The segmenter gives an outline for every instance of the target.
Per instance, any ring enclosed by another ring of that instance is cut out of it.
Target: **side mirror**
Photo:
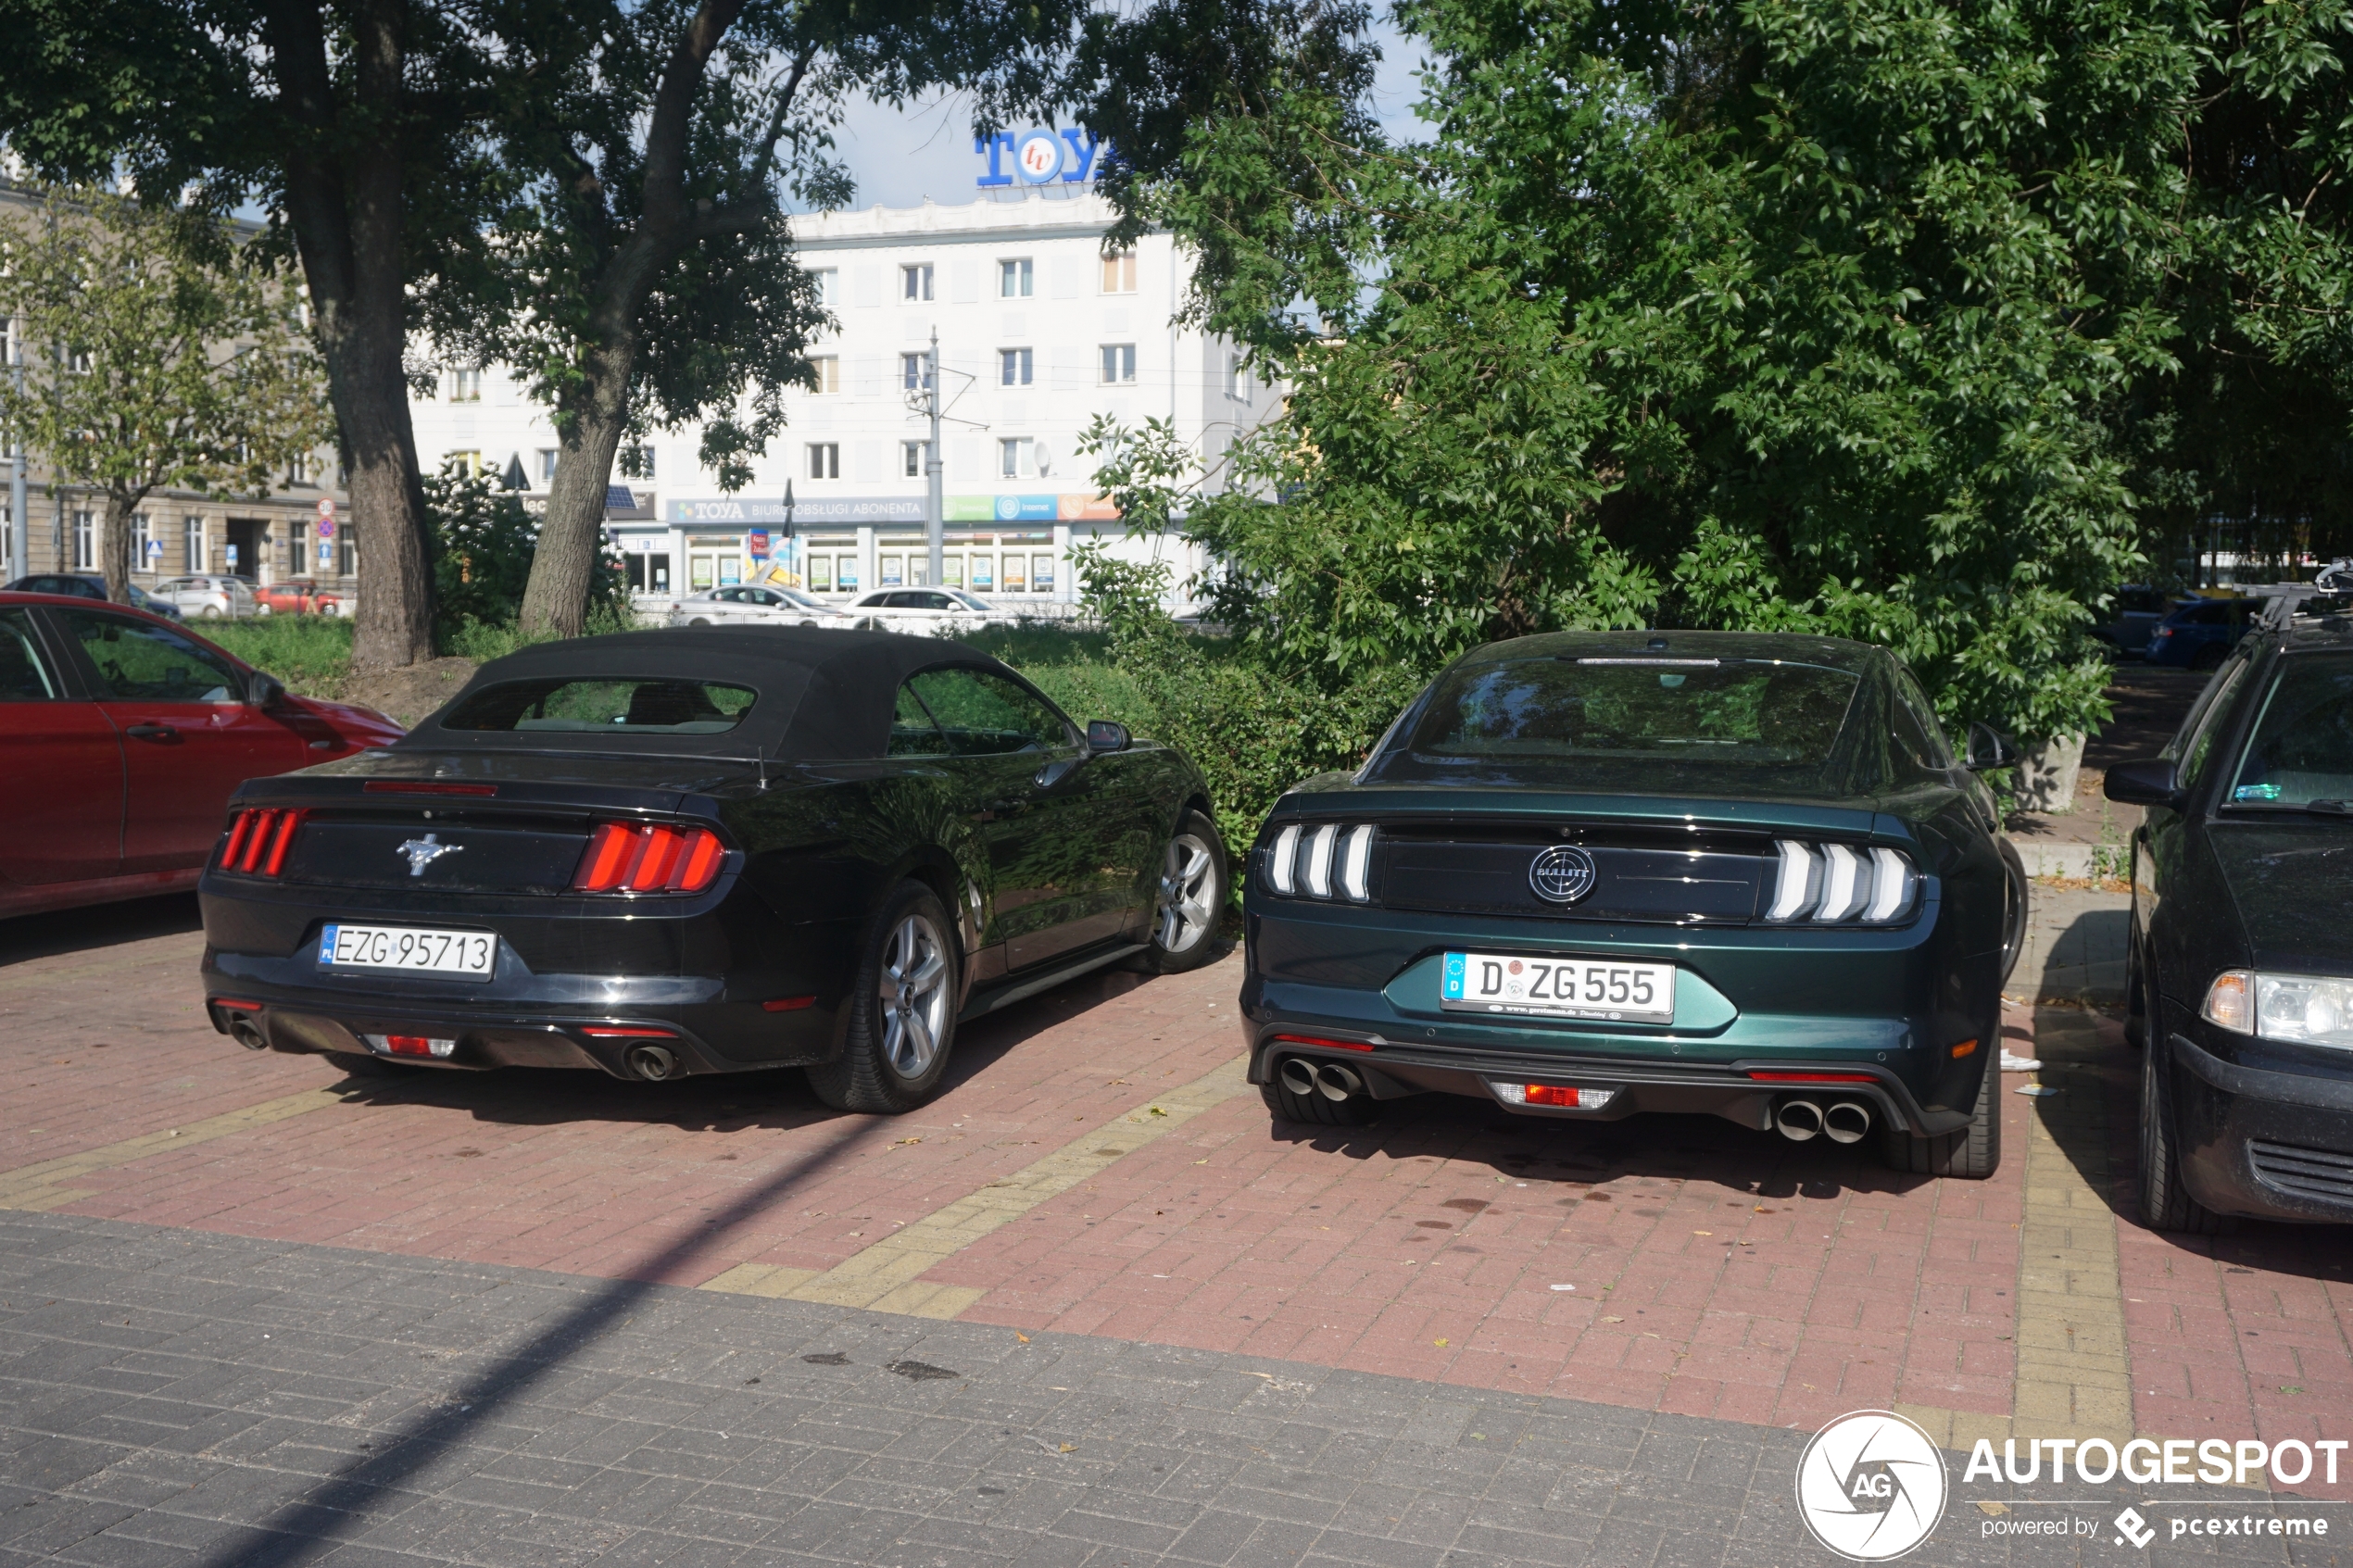
[[[1132,743],[1132,737],[1126,726],[1114,721],[1104,720],[1091,720],[1087,724],[1087,746],[1091,754],[1100,754],[1125,751]]]
[[[2185,799],[2173,761],[2157,759],[2122,762],[2108,769],[2103,781],[2106,798],[2119,803],[2178,809]]]
[[[260,709],[268,709],[280,704],[287,696],[286,689],[281,682],[265,672],[256,671],[248,678],[245,700],[246,706]]]
[[[2019,754],[2008,739],[1987,724],[1974,721],[1969,727],[1963,762],[1965,768],[1973,772],[2009,767],[2018,761]]]

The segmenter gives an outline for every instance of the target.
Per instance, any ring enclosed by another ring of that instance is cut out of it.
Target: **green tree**
[[[321,401],[317,358],[289,288],[239,257],[234,238],[195,213],[145,207],[100,191],[47,189],[33,207],[0,216],[0,315],[13,318],[28,366],[21,383],[0,380],[0,423],[20,433],[62,484],[88,488],[105,496],[96,553],[109,598],[127,603],[133,513],[158,488],[203,491],[217,497],[264,493],[293,458],[310,454],[333,434]]]

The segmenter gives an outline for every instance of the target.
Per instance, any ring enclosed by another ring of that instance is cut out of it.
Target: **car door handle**
[[[179,738],[179,731],[171,725],[147,721],[140,721],[128,726],[126,733],[130,737],[144,740],[163,742],[175,741]]]

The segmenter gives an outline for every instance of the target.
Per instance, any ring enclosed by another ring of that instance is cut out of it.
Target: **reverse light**
[[[362,1035],[362,1039],[379,1053],[396,1056],[440,1059],[447,1059],[454,1054],[456,1039],[404,1035]]]
[[[1916,901],[1919,878],[1913,864],[1902,852],[1885,847],[1862,848],[1836,843],[1818,845],[1793,840],[1777,840],[1773,889],[1764,918],[1771,923],[1834,923],[1855,921],[1870,924],[1894,923],[1909,914]]]
[[[1554,1085],[1490,1082],[1490,1088],[1504,1101],[1510,1104],[1544,1106],[1579,1110],[1596,1110],[1604,1109],[1613,1100],[1617,1091],[1613,1088],[1598,1088]]]
[[[265,878],[280,877],[292,846],[308,813],[307,809],[258,809],[239,811],[233,819],[218,866],[220,870]]]
[[[714,881],[724,860],[725,848],[715,834],[707,829],[652,824],[609,822],[597,826],[572,882],[573,890],[596,893],[701,892]]]

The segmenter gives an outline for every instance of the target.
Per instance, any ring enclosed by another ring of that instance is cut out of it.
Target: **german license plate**
[[[1674,1022],[1674,965],[1565,958],[1544,959],[1469,952],[1444,953],[1441,974],[1441,1006],[1447,1010],[1517,1015],[1667,1023]]]
[[[493,974],[497,938],[484,933],[366,925],[334,922],[322,927],[318,960],[322,967],[368,969],[483,977]]]

